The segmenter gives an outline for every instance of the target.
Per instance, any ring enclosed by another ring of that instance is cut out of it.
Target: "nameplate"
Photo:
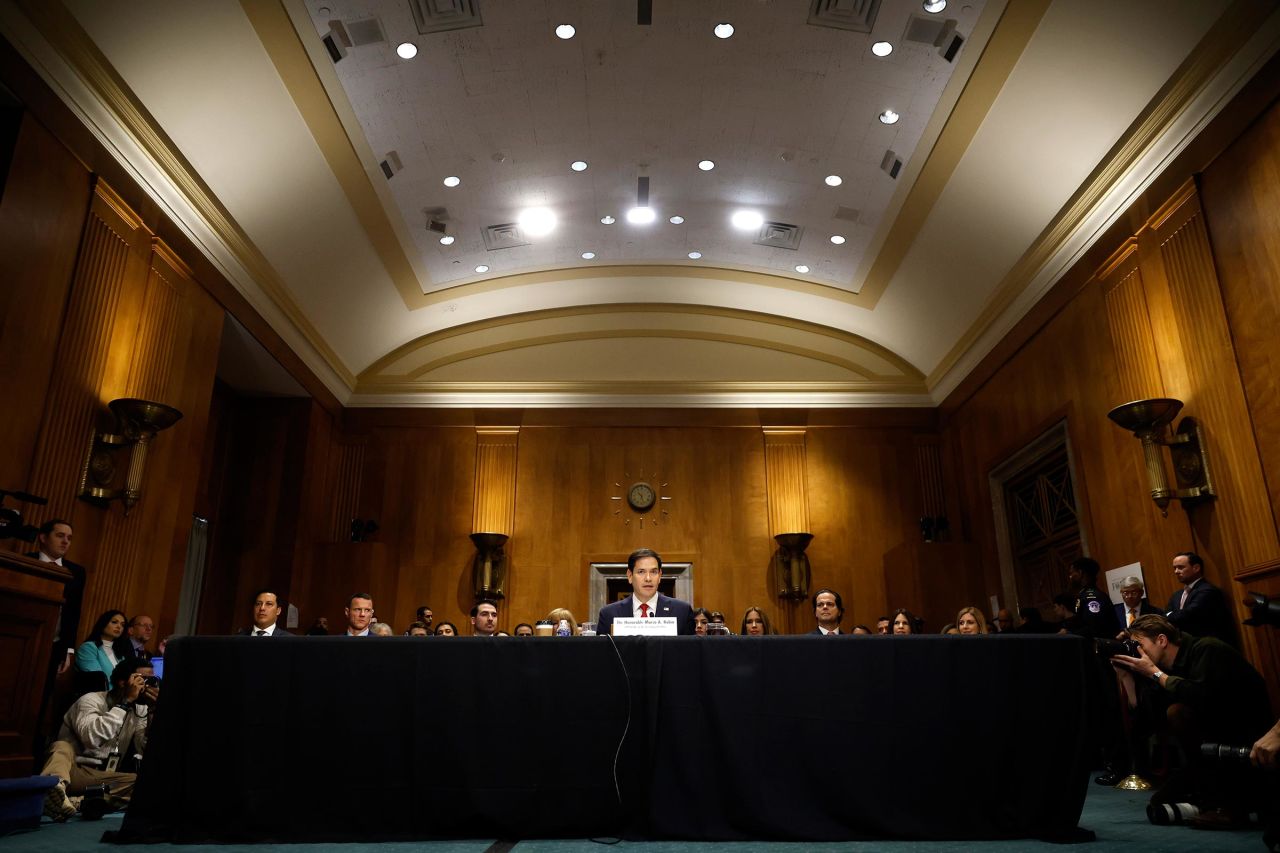
[[[678,620],[674,617],[656,617],[640,618],[630,617],[628,618],[614,618],[612,625],[612,632],[614,636],[676,636],[678,632]]]

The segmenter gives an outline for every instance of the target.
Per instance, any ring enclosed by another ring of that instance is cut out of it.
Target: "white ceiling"
[[[952,1],[945,13],[968,40],[953,63],[901,39],[908,18],[925,16],[917,0],[884,0],[871,35],[809,25],[807,0],[655,2],[652,27],[636,26],[634,4],[559,0],[478,0],[483,27],[423,36],[416,31],[407,0],[244,0],[240,3],[62,0],[72,18],[62,21],[33,2],[0,4],[0,28],[340,399],[350,404],[559,405],[573,404],[788,405],[928,404],[942,398],[1277,46],[1275,13],[1197,77],[1189,59],[1209,51],[1228,0],[1020,0]],[[553,207],[562,221],[555,232],[524,247],[485,252],[479,231],[531,203]],[[832,376],[798,355],[830,360],[832,347],[901,364],[899,385],[804,381]],[[728,212],[745,203],[805,230],[798,251],[764,248],[724,225]],[[379,19],[388,42],[354,48],[335,66],[320,43],[317,22]],[[590,353],[629,351],[661,343],[663,370],[633,394],[634,364],[614,372]],[[776,358],[741,342],[760,318],[800,329],[808,342]],[[450,361],[446,372],[384,389],[378,369],[407,351],[423,364]],[[623,212],[643,171],[652,177],[652,201],[664,218],[647,230],[624,224]],[[457,242],[446,250],[425,230],[426,208],[445,207]],[[878,168],[888,146],[906,161],[896,182]],[[405,167],[387,181],[377,163],[393,149]],[[404,39],[419,44],[416,60],[396,59],[393,46]],[[656,318],[665,305],[680,314],[680,336]],[[718,41],[709,31],[721,19],[738,27],[733,39]],[[866,51],[878,37],[896,44],[885,61]],[[575,39],[560,42],[551,31],[561,21],[578,27]],[[893,128],[875,120],[886,105],[903,115]],[[837,205],[858,209],[857,223],[832,219]],[[112,100],[113,88],[134,99],[139,116]],[[225,210],[226,222],[210,214],[203,189]],[[100,53],[77,49],[78,26]],[[500,345],[477,345],[510,323]],[[166,139],[186,163],[161,157]],[[836,190],[821,181],[832,172],[846,179]],[[439,183],[449,173],[463,178],[455,190]],[[574,158],[591,163],[583,174],[567,168]],[[702,157],[717,161],[713,172],[696,170]],[[1186,95],[1165,117],[1172,91]],[[536,341],[511,330],[538,328]],[[789,376],[804,394],[786,394]]]

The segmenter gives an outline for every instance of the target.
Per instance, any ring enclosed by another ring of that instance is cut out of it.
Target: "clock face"
[[[647,483],[637,482],[630,487],[627,494],[628,503],[633,509],[639,512],[644,512],[652,508],[655,502],[656,496],[654,488]]]

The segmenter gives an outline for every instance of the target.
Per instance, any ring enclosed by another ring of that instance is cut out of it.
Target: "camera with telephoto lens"
[[[1164,804],[1149,804],[1146,808],[1148,819],[1151,824],[1160,826],[1179,825],[1186,823],[1189,819],[1197,817],[1201,811],[1198,807],[1189,803],[1166,803]]]
[[[24,524],[21,512],[16,508],[3,505],[5,497],[13,497],[16,501],[38,505],[47,505],[47,500],[42,497],[18,491],[0,490],[0,540],[11,539],[27,542],[34,542],[39,531],[37,527],[28,524]]]
[[[1101,657],[1110,658],[1121,656],[1140,658],[1139,644],[1133,640],[1094,639],[1095,653]]]
[[[82,820],[100,820],[107,813],[113,810],[113,805],[110,795],[110,789],[108,785],[104,784],[91,785],[85,788],[80,809]]]
[[[1202,743],[1200,749],[1202,756],[1212,761],[1222,764],[1245,765],[1250,764],[1250,757],[1251,747],[1245,746],[1236,746],[1213,743]]]

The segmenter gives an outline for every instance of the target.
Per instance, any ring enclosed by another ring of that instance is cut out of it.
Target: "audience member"
[[[348,622],[345,636],[369,636],[374,612],[373,601],[369,593],[356,593],[351,596],[344,612]]]
[[[72,575],[63,588],[63,603],[55,629],[50,675],[62,674],[70,670],[77,650],[75,642],[78,631],[86,576],[84,568],[66,558],[73,538],[73,529],[68,522],[58,518],[46,520],[39,528],[36,539],[37,550],[25,555],[43,562],[57,563]],[[46,683],[46,693],[52,692],[53,682],[52,676]]]
[[[124,636],[126,628],[126,618],[124,612],[117,610],[109,610],[102,614],[94,624],[87,639],[77,650],[75,661],[76,670],[82,677],[77,679],[77,692],[82,693],[109,689],[109,676],[119,662],[132,656],[132,648]]]
[[[278,636],[290,636],[290,632],[276,624],[281,612],[278,595],[269,589],[263,589],[255,594],[253,602],[253,626],[249,628],[242,628],[235,633],[240,636],[271,637]]]
[[[1174,557],[1172,563],[1175,576],[1184,587],[1171,596],[1167,612],[1168,620],[1182,630],[1199,637],[1214,637],[1233,646],[1236,642],[1234,621],[1226,599],[1220,589],[1212,585],[1203,575],[1204,564],[1202,558],[1194,552],[1181,552]]]
[[[497,631],[498,612],[496,602],[489,600],[484,600],[472,607],[470,612],[472,636],[494,636]]]
[[[430,607],[425,604],[417,608],[415,615],[415,620],[425,625],[430,633],[433,626],[433,613]]]
[[[314,621],[312,625],[306,632],[306,636],[324,636],[329,634],[329,627],[327,617],[323,616],[319,616]]]
[[[407,636],[414,637],[427,637],[431,636],[431,630],[424,622],[416,621],[410,624],[407,632]]]
[[[1067,623],[1073,618],[1076,601],[1074,597],[1065,593],[1061,593],[1054,596],[1052,600],[1052,606],[1057,622],[1056,633],[1068,633]]]
[[[1115,615],[1122,633],[1138,618],[1145,615],[1161,614],[1159,610],[1144,597],[1145,589],[1142,579],[1136,576],[1127,576],[1121,583],[1120,590],[1122,602],[1114,605]]]
[[[88,785],[109,785],[112,801],[128,803],[136,778],[137,757],[145,751],[149,723],[153,715],[148,712],[159,698],[159,685],[146,683],[153,673],[150,661],[129,656],[111,672],[110,690],[88,693],[77,700],[64,717],[58,738],[50,748],[41,774],[57,777],[59,781],[45,798],[44,813],[55,820],[65,820],[76,813],[76,804],[70,797],[82,795]]]
[[[621,600],[607,605],[601,609],[597,621],[597,634],[602,635],[612,634],[613,619],[622,618],[670,617],[677,619],[677,633],[683,635],[694,635],[692,608],[687,602],[666,596],[659,591],[662,574],[662,558],[652,549],[642,548],[634,551],[628,556],[626,577],[633,590],[632,594]]]
[[[892,631],[891,619],[887,616],[882,616],[877,619],[875,634],[880,635],[890,635]]]
[[[572,612],[565,608],[556,608],[549,612],[547,619],[553,623],[556,636],[561,636],[564,629],[567,628],[569,636],[575,636],[579,634],[579,624]]]
[[[128,620],[127,631],[131,656],[150,660],[152,653],[147,647],[154,631],[154,620],[146,615],[137,615]]]
[[[867,626],[862,624],[858,624],[851,630],[850,634],[861,635],[872,635],[872,630]]]
[[[996,633],[1010,633],[1014,631],[1014,621],[1011,612],[1008,608],[1000,608],[997,612],[995,620]]]
[[[712,611],[709,613],[708,620],[709,624],[719,624],[723,625],[727,622],[723,613],[719,611]]]
[[[893,612],[891,622],[893,635],[905,635],[918,633],[918,620],[910,611],[904,608],[901,608]]]
[[[1076,594],[1071,613],[1064,625],[1069,632],[1093,639],[1114,637],[1119,629],[1114,608],[1107,595],[1097,587],[1097,577],[1101,568],[1096,561],[1087,557],[1078,557],[1068,566],[1067,579]]]
[[[958,613],[955,625],[959,634],[964,635],[972,635],[987,634],[989,630],[983,614],[975,607],[970,606],[962,608]]]
[[[382,622],[375,622],[370,626],[369,635],[374,636],[387,637],[394,636],[393,628],[390,624]]]
[[[456,626],[450,622],[446,621],[439,624],[435,631],[434,636],[439,637],[455,637],[459,636]]]
[[[1034,634],[1053,633],[1055,629],[1043,619],[1039,609],[1035,607],[1024,607],[1019,610],[1020,623],[1014,632],[1021,633]]]
[[[771,636],[774,632],[766,612],[760,607],[752,606],[745,611],[742,620],[740,632],[743,636]]]
[[[533,637],[535,634],[533,626],[528,623],[518,623],[514,629],[514,637]]]
[[[944,626],[940,632],[941,635],[959,635],[961,632],[954,623],[949,623]]]
[[[831,635],[841,635],[840,623],[845,613],[842,598],[839,593],[828,588],[823,588],[814,593],[812,601],[816,623],[815,629],[810,633],[824,636]]]
[[[710,612],[705,608],[700,607],[693,610],[694,628],[695,635],[704,636],[707,634],[707,627],[710,621]]]

